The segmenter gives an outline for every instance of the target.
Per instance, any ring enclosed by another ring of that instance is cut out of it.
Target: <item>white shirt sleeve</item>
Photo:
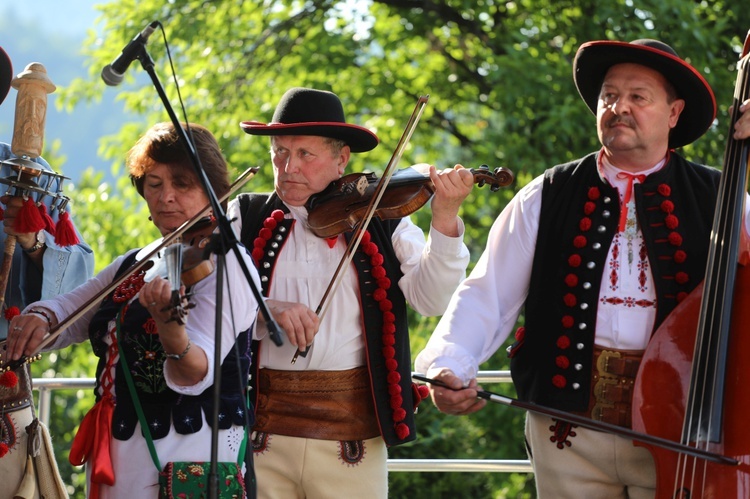
[[[464,225],[460,222],[460,236],[449,238],[431,227],[426,244],[423,230],[414,224],[409,218],[405,217],[401,221],[392,235],[393,247],[400,262],[403,276],[399,281],[399,286],[411,307],[423,316],[437,316],[444,312],[453,293],[459,284],[466,276],[466,271],[470,257],[468,249],[463,241]]]
[[[541,175],[523,188],[510,202],[493,224],[488,237],[486,248],[470,275],[459,287],[423,351],[416,357],[415,370],[430,376],[435,374],[439,369],[448,368],[467,383],[476,376],[480,364],[485,361],[504,343],[515,324],[528,293],[532,265],[538,230],[543,180]]]
[[[217,270],[193,286],[190,301],[196,306],[189,313],[185,326],[191,342],[205,352],[208,362],[207,375],[196,384],[188,386],[179,385],[174,383],[170,370],[171,363],[165,360],[164,365],[164,375],[169,388],[184,395],[198,395],[214,384],[214,360],[216,340],[215,325],[217,309],[216,288]],[[225,359],[234,346],[237,335],[253,327],[257,317],[258,305],[251,288],[244,275],[234,252],[230,251],[227,255],[224,280],[223,281],[220,359]],[[243,254],[244,258],[256,286],[260,286],[257,272],[249,257]],[[244,247],[240,247],[241,252],[245,252]]]
[[[86,304],[99,295],[113,280],[125,256],[121,256],[95,276],[66,294],[59,295],[51,299],[30,304],[24,311],[25,314],[30,308],[41,307],[51,310],[55,315],[59,323],[66,321],[74,314],[79,313]],[[60,333],[58,337],[45,351],[60,349],[76,343],[80,343],[88,340],[88,326],[91,319],[98,309],[99,302],[91,303],[90,308],[77,320],[73,321]]]

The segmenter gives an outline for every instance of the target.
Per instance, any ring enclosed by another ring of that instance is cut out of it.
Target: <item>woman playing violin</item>
[[[50,348],[57,349],[89,339],[98,358],[96,395],[97,403],[85,418],[71,448],[71,461],[77,464],[87,461],[88,495],[109,498],[157,497],[158,474],[142,432],[125,370],[129,373],[151,433],[159,461],[210,461],[212,405],[217,271],[210,271],[194,283],[181,283],[177,304],[173,298],[175,285],[159,275],[149,279],[141,272],[132,273],[96,307],[62,332]],[[210,203],[171,122],[153,126],[130,150],[127,161],[132,181],[147,203],[151,220],[165,236],[205,208]],[[224,280],[221,331],[222,385],[218,461],[237,461],[249,417],[245,394],[250,359],[249,347],[258,305],[232,251],[227,256]],[[96,276],[73,291],[50,300],[33,303],[12,322],[8,348],[11,358],[32,354],[50,329],[120,276],[124,277],[139,254],[135,249],[119,257]],[[187,129],[216,196],[229,192],[228,167],[212,134],[203,127],[192,123]],[[188,302],[183,320],[174,320],[173,308]],[[258,278],[248,256],[247,265]]]
[[[308,226],[308,200],[344,174],[352,153],[365,152],[375,148],[379,139],[367,129],[346,122],[340,99],[331,92],[295,87],[284,94],[270,124],[246,122],[241,125],[248,134],[271,136],[271,158],[274,166],[275,192],[269,195],[240,195],[241,201],[231,202],[228,212],[258,265],[268,306],[289,339],[280,349],[261,339],[259,349],[258,408],[254,448],[259,497],[387,497],[386,446],[410,442],[416,437],[413,412],[421,397],[412,389],[406,310],[406,301],[421,315],[441,315],[452,291],[465,276],[469,253],[462,241],[463,225],[457,215],[460,205],[472,189],[472,174],[462,167],[429,173],[436,188],[431,207],[433,215],[429,238],[406,217],[385,221],[373,218],[367,233],[343,277],[341,286],[332,294],[327,314],[321,319],[315,311],[346,249],[350,233],[327,239],[316,236]],[[297,349],[306,350],[310,352],[291,363]]]

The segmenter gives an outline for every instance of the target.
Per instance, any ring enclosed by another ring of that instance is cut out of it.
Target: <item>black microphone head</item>
[[[124,79],[124,75],[117,72],[113,69],[111,64],[108,64],[102,69],[101,76],[104,82],[109,86],[116,86],[120,84]]]

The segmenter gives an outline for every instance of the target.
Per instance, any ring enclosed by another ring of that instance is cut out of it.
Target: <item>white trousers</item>
[[[32,408],[28,407],[14,412],[7,413],[16,436],[16,444],[10,448],[8,453],[0,459],[0,499],[13,498],[18,490],[21,484],[27,464],[27,447],[28,437],[25,429],[33,420]],[[39,492],[36,491],[34,497],[39,498]]]
[[[632,440],[611,434],[578,427],[572,429],[576,436],[567,435],[562,450],[551,439],[554,435],[550,428],[556,424],[551,418],[529,412],[526,419],[526,438],[531,450],[530,458],[534,469],[538,499],[618,499],[651,499],[655,498],[656,474],[653,457],[646,448],[634,446]]]
[[[379,437],[363,441],[363,448],[346,449],[337,441],[300,438],[274,434],[268,435],[263,448],[254,453],[254,465],[259,499],[337,499],[341,498],[376,499],[386,499],[388,494],[387,451],[384,441]]]

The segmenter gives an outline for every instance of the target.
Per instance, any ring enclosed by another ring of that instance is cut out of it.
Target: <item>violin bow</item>
[[[557,419],[589,429],[610,433],[657,446],[683,454],[687,454],[691,456],[724,465],[738,465],[741,463],[734,459],[667,439],[638,432],[631,429],[608,423],[598,421],[582,416],[559,410],[522,401],[484,390],[477,389],[477,397],[497,403],[526,410]],[[412,374],[413,379],[451,390],[458,391],[441,380],[430,378],[420,374]]]
[[[329,304],[329,298],[339,286],[343,277],[342,270],[350,264],[369,224],[376,211],[399,161],[420,119],[424,109],[429,99],[429,95],[419,96],[417,103],[397,145],[365,211],[365,215],[357,227],[355,234],[350,240],[343,257],[339,263],[329,284],[316,310],[316,314],[321,321],[326,312]],[[297,349],[291,361],[294,365],[299,356],[306,357],[310,347],[309,345],[304,351]]]
[[[112,292],[126,279],[132,274],[141,270],[164,248],[172,244],[189,229],[208,214],[213,209],[209,202],[203,209],[172,232],[162,238],[161,244],[157,245],[140,260],[136,262],[124,272],[120,278],[116,279],[51,329],[47,337],[40,343],[32,357],[36,356],[46,347],[55,341],[58,336],[73,323],[79,319],[94,306],[99,304],[103,298]],[[246,170],[231,184],[228,192],[219,199],[220,203],[226,200],[248,182],[258,171],[260,167],[251,167]],[[14,370],[27,361],[28,357],[24,356],[15,361],[11,361],[0,367],[0,372],[7,369]],[[7,340],[3,340],[0,344],[3,348]]]

